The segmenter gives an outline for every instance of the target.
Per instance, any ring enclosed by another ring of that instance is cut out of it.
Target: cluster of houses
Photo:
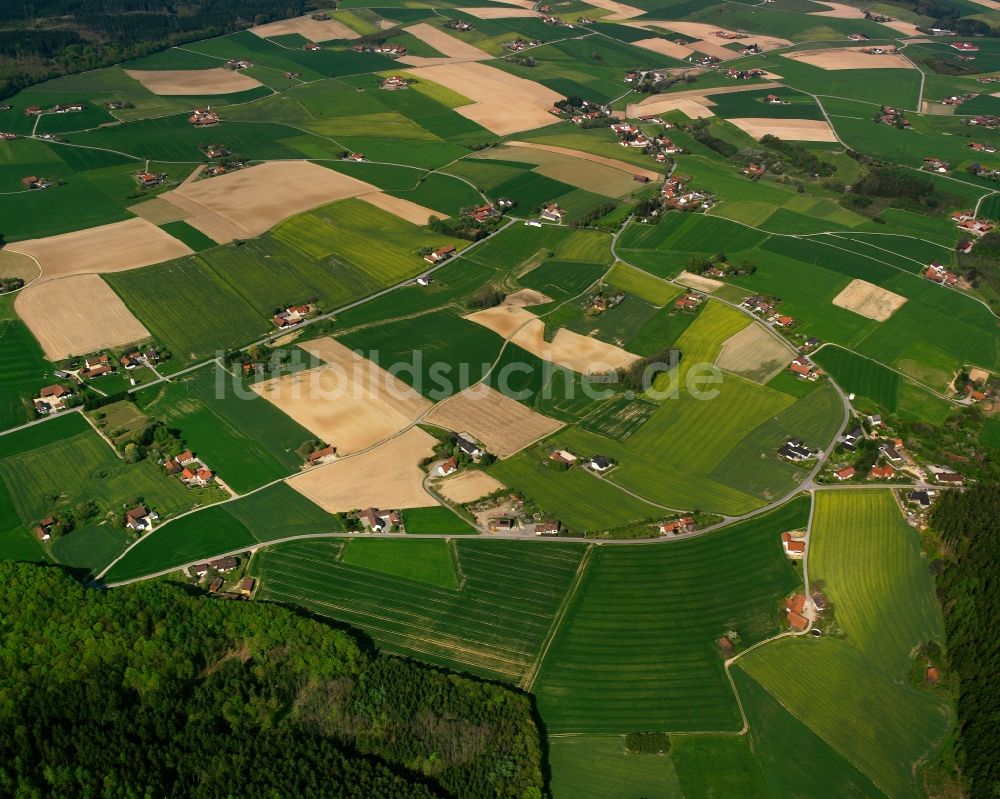
[[[287,80],[293,80],[301,78],[301,72],[283,72],[283,78]]]
[[[877,23],[888,23],[893,21],[892,17],[874,13],[869,11],[865,11],[864,18]]]
[[[683,516],[658,524],[658,530],[661,536],[676,536],[685,533],[693,532],[696,528],[696,523],[694,517],[690,516]]]
[[[209,468],[189,450],[185,450],[174,458],[166,460],[163,465],[166,472],[169,476],[177,476],[183,484],[189,488],[202,488],[207,486],[215,480],[215,473]]]
[[[899,128],[910,128],[910,122],[905,116],[903,110],[890,106],[882,105],[874,120],[880,123]]]
[[[688,56],[685,60],[698,66],[709,68],[714,67],[722,62],[722,59],[716,56],[698,53],[696,52]],[[688,44],[685,42],[680,42],[683,44]]]
[[[993,154],[997,152],[995,145],[976,142],[969,142],[966,146],[974,151],[978,153]]]
[[[855,32],[848,35],[848,39],[851,41],[867,41],[869,37],[863,33]]]
[[[674,306],[677,310],[688,311],[692,311],[701,306],[705,299],[705,295],[695,291],[688,291],[683,294],[674,301]]]
[[[955,42],[950,44],[951,48],[963,53],[978,52],[980,48],[972,42]]]
[[[636,126],[626,122],[614,122],[609,128],[617,135],[619,145],[628,148],[640,148],[651,155],[657,163],[664,163],[668,155],[681,153],[683,149],[664,136],[655,136],[651,138],[646,135]]]
[[[162,184],[167,178],[167,173],[153,173],[146,171],[139,171],[133,174],[137,182],[142,189],[154,188]]]
[[[741,172],[752,180],[759,180],[766,171],[766,167],[763,165],[756,162],[750,162]]]
[[[37,116],[43,113],[54,113],[59,114],[81,112],[85,110],[86,106],[79,103],[73,103],[69,104],[57,104],[46,110],[37,105],[30,105],[25,107],[25,114],[29,116]]]
[[[625,292],[618,292],[607,296],[602,290],[597,293],[587,298],[586,303],[588,314],[592,316],[598,315],[621,304],[626,298]]]
[[[534,39],[527,40],[522,38],[518,38],[510,42],[504,44],[504,49],[514,52],[521,52],[530,48],[537,47],[542,45],[542,40]]]
[[[188,118],[188,122],[195,127],[205,127],[217,124],[222,120],[218,112],[212,111],[209,107],[204,109],[196,108]]]
[[[958,276],[936,260],[932,260],[922,273],[924,277],[938,284],[950,286],[955,286],[958,282]]]
[[[698,209],[706,210],[714,206],[714,198],[708,193],[702,191],[689,189],[688,184],[691,178],[679,176],[672,176],[665,181],[661,191],[661,201],[664,206],[670,209],[685,211]]]
[[[450,20],[444,24],[447,28],[461,32],[465,32],[473,30],[474,26],[468,22],[463,20]]]
[[[494,205],[487,203],[482,205],[472,207],[467,210],[465,214],[468,217],[478,223],[484,223],[499,216],[501,212]],[[506,207],[510,205],[510,201],[501,200],[498,200],[497,206]]]
[[[581,459],[575,454],[565,449],[553,449],[549,454],[549,459],[556,463],[569,467],[579,464],[595,473],[602,474],[610,470],[616,463],[610,458],[603,455],[593,455],[585,459]]]
[[[781,299],[776,297],[763,295],[753,295],[741,301],[741,306],[757,316],[764,319],[774,327],[787,329],[793,326],[796,322],[795,318],[781,313],[778,309]]]
[[[958,106],[977,96],[973,93],[963,93],[965,94],[947,96],[940,100],[940,104],[948,106]]]
[[[543,14],[541,17],[541,21],[546,24],[556,27],[562,27],[573,28],[574,25],[550,14]]]
[[[360,43],[353,46],[353,51],[363,53],[371,53],[380,54],[392,57],[398,57],[405,56],[407,52],[407,48],[402,45],[387,43],[376,43],[372,44]]]
[[[734,80],[750,80],[764,77],[764,70],[758,68],[744,69],[729,68],[724,73],[727,78]]]
[[[978,238],[983,236],[992,231],[995,226],[993,222],[987,219],[977,219],[973,210],[961,210],[952,212],[951,218],[961,230]]]
[[[357,518],[363,530],[373,533],[391,532],[403,529],[403,521],[401,513],[397,510],[378,509],[371,507],[357,512]]]
[[[540,217],[542,220],[556,223],[561,223],[565,213],[558,204],[554,203],[544,205],[540,212]]]
[[[779,456],[791,462],[800,462],[818,457],[819,451],[806,445],[801,439],[794,437],[789,439],[776,451]]]
[[[978,177],[991,180],[996,180],[1000,179],[1000,168],[985,166],[977,162],[969,165],[968,170],[970,173]]]
[[[976,126],[988,129],[994,129],[1000,127],[1000,116],[992,115],[978,115],[964,120],[965,124]]]
[[[432,264],[439,264],[453,257],[457,251],[455,245],[446,245],[427,253],[424,257],[425,261]]]
[[[948,172],[950,166],[949,162],[935,157],[923,157],[923,169],[934,172],[943,174]]]
[[[15,140],[18,136],[14,133],[10,132],[0,132],[0,141],[8,141]]]
[[[30,176],[26,176],[21,179],[21,182],[25,189],[29,191],[34,190],[41,190],[49,188],[55,185],[51,180],[42,177],[32,175]]]
[[[223,65],[224,70],[237,71],[250,68],[254,66],[254,62],[252,60],[244,59],[228,59]]]
[[[207,586],[209,593],[214,594],[226,599],[243,600],[249,598],[258,583],[254,577],[244,576],[235,587],[235,591],[222,591],[226,581],[226,576],[239,569],[240,561],[237,557],[228,556],[196,564],[189,569],[190,574],[197,580],[210,576]]]
[[[408,88],[409,82],[404,78],[397,75],[386,77],[380,84],[381,88],[387,90],[398,90]]]
[[[302,324],[315,310],[313,305],[308,303],[288,307],[274,315],[271,320],[275,326],[280,329],[288,329]]]
[[[37,413],[41,416],[45,416],[63,411],[68,407],[66,402],[76,395],[72,388],[59,384],[53,384],[40,389],[38,397],[32,399],[32,403]]]
[[[897,47],[893,46],[873,46],[869,47],[861,48],[860,52],[871,55],[895,55],[899,52]]]

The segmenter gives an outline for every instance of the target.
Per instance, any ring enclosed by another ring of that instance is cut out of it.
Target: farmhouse
[[[161,173],[157,174],[143,171],[135,173],[136,180],[142,188],[150,188],[161,184],[166,179],[166,173]]]
[[[455,254],[456,250],[455,245],[446,245],[424,256],[424,260],[433,264],[437,264],[450,258]]]
[[[57,523],[56,519],[52,517],[47,518],[42,520],[35,529],[35,533],[40,541],[49,541],[52,537],[52,532]]]
[[[839,481],[843,481],[851,479],[856,475],[856,469],[852,466],[848,466],[835,472],[835,476]]]
[[[732,640],[727,636],[723,636],[716,640],[718,645],[724,655],[728,655],[734,653],[734,646]]]
[[[939,483],[953,485],[961,485],[964,481],[964,477],[957,473],[945,471],[935,473],[935,481]]]
[[[924,277],[936,283],[952,286],[958,283],[958,276],[950,271],[936,260],[933,260],[922,273]]]
[[[964,53],[971,52],[979,52],[979,46],[969,42],[954,42],[949,46],[954,49]]]
[[[555,449],[550,454],[550,460],[568,465],[575,463],[578,459],[576,455],[564,449]]]
[[[865,34],[861,33],[852,33],[848,35],[848,39],[852,41],[865,41],[869,39]]]
[[[791,629],[800,632],[806,630],[809,625],[809,621],[802,613],[805,607],[806,597],[802,594],[795,594],[790,598],[785,600],[786,618],[788,624]]]
[[[39,397],[33,400],[34,407],[40,415],[46,415],[64,410],[66,400],[75,395],[71,388],[56,384],[48,386],[42,388],[39,393]]]
[[[84,380],[91,379],[112,373],[112,370],[110,366],[106,364],[102,364],[80,370],[79,377]]]
[[[903,460],[902,456],[895,447],[887,443],[882,443],[879,448],[880,453],[888,460],[893,463],[901,462]]]
[[[239,560],[234,557],[224,557],[207,562],[208,566],[220,573],[226,573],[235,569],[239,566]]]
[[[230,59],[224,63],[223,68],[228,70],[235,71],[250,68],[254,66],[254,62],[247,59]]]
[[[484,450],[477,444],[471,438],[468,434],[462,433],[457,437],[457,445],[459,450],[473,459],[477,460],[485,454]]]
[[[676,309],[683,310],[692,310],[700,306],[704,299],[704,296],[696,292],[688,292],[676,299],[674,304]]]
[[[382,81],[381,86],[382,89],[391,90],[406,89],[409,84],[407,80],[399,76],[394,75],[387,78]]]
[[[603,455],[593,455],[590,459],[588,464],[591,470],[598,472],[605,472],[614,466],[614,461],[608,457]]]
[[[336,448],[332,446],[325,446],[310,453],[306,459],[306,464],[311,466],[323,463],[333,458],[337,452]]]
[[[303,323],[308,316],[313,310],[312,304],[302,304],[304,305],[290,306],[272,317],[272,322],[280,329],[285,329],[297,326]]]
[[[204,466],[199,464],[200,468],[194,469],[185,466],[180,473],[180,478],[183,483],[189,487],[205,487],[214,480],[215,476],[211,470]]]
[[[695,527],[695,522],[693,517],[685,516],[677,519],[662,523],[658,528],[661,535],[677,535],[681,533],[694,531]]]
[[[819,375],[815,365],[803,354],[792,360],[789,366],[790,371],[801,379],[815,381]]]
[[[818,453],[807,446],[798,438],[790,438],[778,451],[779,455],[790,461],[796,462],[812,458]]]
[[[869,480],[875,479],[879,480],[884,479],[890,479],[894,477],[896,470],[889,464],[882,466],[873,466],[867,475]]]
[[[488,519],[487,524],[489,532],[508,532],[518,529],[521,525],[519,518],[508,516],[499,516]]]
[[[392,510],[379,510],[371,507],[362,511],[358,514],[358,518],[362,525],[365,529],[376,533],[381,532],[388,527],[400,526],[402,520],[398,511]]]
[[[242,594],[251,595],[256,585],[256,578],[248,576],[242,579],[239,584],[239,590]]]
[[[155,511],[151,511],[141,505],[128,511],[125,516],[125,526],[128,528],[140,533],[152,528],[152,523],[159,519],[158,515]]]
[[[975,151],[990,154],[996,153],[996,148],[994,145],[978,143],[979,142],[972,142],[966,145],[966,146]]]
[[[57,104],[50,109],[50,112],[60,114],[74,112],[82,112],[85,108],[85,106],[81,104],[66,104],[68,105]]]
[[[435,476],[445,477],[450,475],[457,471],[457,460],[454,456],[438,463],[433,472]]]
[[[49,181],[47,179],[35,176],[25,176],[21,181],[24,187],[29,190],[39,190],[51,187],[53,184]]]
[[[843,448],[849,451],[854,451],[856,448],[858,440],[864,437],[864,432],[862,428],[858,426],[856,426],[845,433],[842,438],[842,444]]]
[[[925,490],[911,490],[907,496],[907,501],[913,504],[916,504],[924,508],[930,507],[932,500],[932,492]]]
[[[540,215],[542,219],[547,221],[561,223],[565,212],[556,204],[550,204],[542,208]]]
[[[803,535],[800,531],[786,531],[781,534],[781,540],[783,549],[787,558],[794,560],[801,560],[804,556],[806,549],[806,544]]]
[[[204,127],[214,125],[220,122],[220,115],[209,108],[205,109],[195,109],[189,117],[188,121],[192,125],[198,127]]]
[[[561,523],[557,520],[537,523],[534,527],[535,535],[555,535],[559,533],[561,528]]]
[[[309,51],[318,51],[322,49],[321,45],[313,42],[307,42],[303,47],[304,50]]]
[[[946,173],[949,168],[949,163],[941,159],[934,157],[923,157],[924,168],[940,173]]]

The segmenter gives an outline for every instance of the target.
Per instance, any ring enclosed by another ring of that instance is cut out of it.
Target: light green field
[[[657,306],[665,306],[681,293],[682,289],[644,271],[620,262],[613,267],[606,279],[608,283],[628,293],[633,294]]]
[[[358,538],[350,540],[343,552],[342,561],[347,564],[410,580],[414,580],[445,588],[459,589],[459,582],[455,568],[455,563],[450,544],[444,539],[396,541],[391,540]]]
[[[613,795],[617,799],[683,799],[683,793],[670,756],[628,754],[625,750],[622,736],[574,736],[549,738],[549,755],[552,771],[552,791],[554,799],[605,799]]]

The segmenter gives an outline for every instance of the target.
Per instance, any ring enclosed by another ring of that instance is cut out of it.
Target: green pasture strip
[[[442,588],[459,589],[459,582],[449,542],[443,539],[393,540],[357,538],[348,542],[341,558],[342,562],[353,566],[409,580],[418,581]]]

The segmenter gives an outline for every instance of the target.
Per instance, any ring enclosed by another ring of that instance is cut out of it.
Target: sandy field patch
[[[860,279],[854,279],[832,301],[834,305],[854,312],[867,318],[881,322],[887,320],[906,302],[906,298]]]
[[[980,368],[969,368],[969,378],[973,383],[984,384],[989,381],[990,374],[987,370]]]
[[[481,19],[497,19],[527,17],[537,17],[538,13],[529,8],[469,7],[456,9]]]
[[[0,249],[0,277],[7,278],[19,278],[26,282],[32,281],[40,276],[41,271],[36,261],[28,256],[9,249]]]
[[[711,293],[724,285],[724,282],[691,273],[685,270],[680,273],[675,279],[677,283],[702,292]]]
[[[690,47],[662,38],[650,38],[632,42],[632,44],[663,55],[681,60],[686,59],[693,51]]]
[[[443,480],[437,485],[436,490],[447,499],[458,504],[464,504],[472,502],[505,488],[503,484],[485,472],[475,469],[467,469]]]
[[[499,392],[486,386],[479,385],[470,388],[441,402],[425,417],[427,422],[459,433],[467,432],[484,444],[487,450],[502,459],[517,453],[532,443],[553,433],[563,427],[563,423],[540,414]]]
[[[551,298],[541,292],[529,288],[525,288],[511,294],[504,299],[503,304],[511,307],[522,308],[540,305],[551,301]]]
[[[616,21],[629,19],[643,15],[647,11],[612,0],[584,0],[588,5],[610,11],[612,13],[603,17],[604,21]]]
[[[817,12],[808,12],[810,16],[821,16],[844,19],[864,19],[864,12],[860,9],[842,3],[832,2],[828,2],[825,0],[814,0],[819,4],[827,7],[828,10]]]
[[[903,34],[908,37],[913,36],[921,36],[922,32],[918,30],[915,24],[898,19],[890,22],[882,23],[878,23]]]
[[[786,119],[758,118],[730,118],[728,121],[748,134],[753,137],[759,139],[765,135],[770,134],[786,140],[807,141],[837,142],[836,135],[828,123],[824,120]]]
[[[469,314],[464,318],[484,326],[540,358],[584,374],[597,374],[626,367],[640,358],[621,348],[594,338],[563,329],[559,329],[551,342],[544,340],[545,326],[543,321],[526,309],[504,305]]]
[[[273,22],[251,28],[249,31],[263,38],[296,33],[313,42],[322,42],[334,39],[353,39],[360,38],[360,34],[342,23],[333,19],[323,21],[311,19],[309,15]]]
[[[680,110],[691,118],[715,116],[709,107],[715,104],[709,99],[712,95],[777,88],[781,85],[773,82],[766,82],[751,85],[741,84],[710,89],[688,90],[661,95],[653,95],[637,103],[628,104],[625,115],[632,117],[654,115],[674,110]]]
[[[379,190],[368,194],[358,195],[357,199],[361,200],[390,213],[404,220],[417,225],[426,225],[431,216],[435,216],[441,219],[446,219],[449,214],[433,210],[412,202],[408,200],[384,193]]]
[[[30,256],[38,262],[42,273],[41,280],[45,280],[80,274],[97,274],[124,271],[191,254],[191,249],[145,219],[138,218],[45,238],[28,240],[8,244],[6,249]]]
[[[443,57],[404,56],[398,59],[401,63],[418,67],[431,66],[459,61],[476,61],[493,59],[491,55],[480,49],[427,23],[419,23],[403,29],[441,53]]]
[[[306,161],[271,162],[236,171],[217,177],[185,184],[162,195],[161,199],[168,201],[186,213],[185,220],[217,242],[226,243],[237,238],[253,238],[262,234],[279,222],[294,215],[337,200],[378,191],[377,187],[354,178]]]
[[[239,71],[227,70],[220,67],[200,70],[124,70],[128,75],[137,80],[150,92],[163,96],[194,96],[221,95],[245,91],[262,86],[257,80]]]
[[[784,57],[826,70],[871,69],[883,69],[887,68],[900,69],[914,69],[913,65],[903,56],[898,54],[871,55],[861,52],[862,48],[845,47],[827,49],[799,51],[780,54]]]
[[[530,0],[498,0],[500,4],[515,6],[519,8],[534,10],[534,3]]]
[[[547,152],[557,153],[603,165],[633,175],[642,175],[652,180],[657,180],[661,178],[662,174],[652,170],[632,165],[625,162],[586,152],[565,147],[528,142],[516,141],[508,141],[503,145],[507,147],[524,148]]]
[[[48,359],[57,360],[102,349],[117,347],[148,338],[150,334],[113,291],[97,274],[82,274],[31,285],[19,292],[14,304],[15,310],[39,341]]]
[[[419,79],[436,82],[469,98],[473,103],[454,109],[459,113],[498,135],[506,135],[561,122],[559,118],[548,111],[564,96],[533,81],[518,77],[484,64],[473,62],[465,62],[415,68],[407,71]]]
[[[662,176],[648,170],[636,167],[629,172],[608,164],[615,164],[629,170],[628,165],[609,159],[603,159],[607,164],[595,160],[576,157],[577,151],[559,147],[535,147],[523,144],[517,149],[513,149],[506,144],[480,151],[472,156],[485,159],[500,159],[535,165],[534,172],[605,197],[619,198],[631,193],[637,188],[634,174],[644,174],[651,180],[661,180]]]
[[[156,197],[128,207],[129,211],[155,225],[160,225],[183,220],[187,212],[158,197]]]
[[[1000,2],[996,2],[996,0],[970,0],[974,3],[983,7],[994,10],[1000,10]]]
[[[721,368],[761,384],[765,384],[785,368],[793,356],[786,347],[760,324],[753,323],[724,341],[715,365]]]
[[[301,348],[326,362],[323,366],[256,383],[252,387],[255,392],[272,403],[316,436],[335,447],[341,456],[361,451],[403,430],[432,404],[401,381],[393,377],[373,363],[328,336],[300,344]]]
[[[311,469],[287,480],[288,485],[329,512],[333,513],[373,507],[385,509],[397,509],[434,506],[439,503],[423,489],[424,472],[419,467],[420,460],[432,456],[436,439],[417,427],[412,428],[368,451]]]

